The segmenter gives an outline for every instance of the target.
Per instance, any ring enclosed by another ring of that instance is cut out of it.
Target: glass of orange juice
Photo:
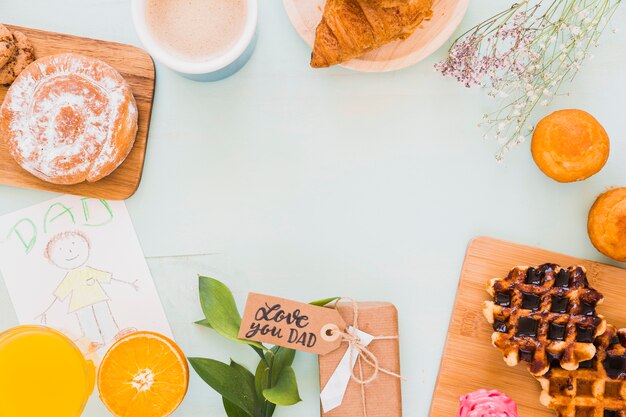
[[[92,361],[87,361],[73,342],[61,333],[43,326],[19,326],[0,334],[0,417],[76,417],[80,416],[94,387],[95,369]]]

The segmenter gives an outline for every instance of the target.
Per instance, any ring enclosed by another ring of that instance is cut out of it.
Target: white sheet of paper
[[[0,217],[0,268],[20,324],[45,324],[63,332],[96,360],[117,337],[133,330],[150,330],[172,337],[171,331],[133,226],[124,202],[110,201],[72,196],[64,196]]]

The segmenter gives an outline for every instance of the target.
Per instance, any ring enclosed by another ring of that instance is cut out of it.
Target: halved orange
[[[115,417],[166,417],[175,411],[185,396],[188,388],[189,370],[185,356],[175,342],[160,334],[142,331],[133,333],[120,339],[108,350],[103,359],[98,372],[98,387],[101,400]]]

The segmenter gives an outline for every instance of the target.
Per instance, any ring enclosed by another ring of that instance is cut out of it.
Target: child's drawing
[[[39,317],[43,324],[47,324],[46,313],[58,303],[69,297],[69,303],[68,314],[75,314],[84,337],[89,341],[89,350],[94,351],[116,339],[121,330],[116,320],[110,305],[110,297],[102,286],[117,283],[123,284],[136,291],[139,289],[138,280],[129,282],[115,278],[111,273],[94,268],[88,264],[91,247],[89,239],[82,231],[66,231],[53,236],[46,245],[44,255],[53,264],[65,272],[63,279],[53,293],[54,298],[52,303]]]
[[[84,351],[97,361],[100,354],[119,337],[134,329],[155,331],[170,336],[171,331],[141,248],[124,203],[71,196],[64,196],[41,204],[0,217],[0,272],[8,290],[20,324],[44,324],[62,331],[78,344]]]

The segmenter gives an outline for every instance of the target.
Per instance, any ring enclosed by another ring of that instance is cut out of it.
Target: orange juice
[[[90,361],[86,361],[77,347],[66,337],[58,332],[44,326],[19,326],[0,334],[0,417],[79,417],[94,387],[95,368]]]

